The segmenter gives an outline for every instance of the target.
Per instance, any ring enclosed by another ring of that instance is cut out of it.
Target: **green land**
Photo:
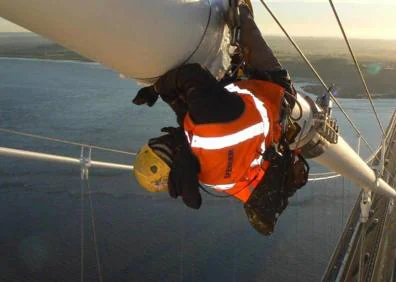
[[[304,38],[295,38],[301,48],[328,85],[334,84],[339,97],[361,98],[366,97],[364,89],[344,41],[336,38]],[[378,40],[354,39],[351,43],[359,62],[371,93],[374,97],[389,98],[396,98],[396,41]],[[0,57],[32,58],[58,60],[72,60],[91,61],[82,56],[36,35],[28,33],[20,33],[16,34],[8,33],[0,34]],[[290,73],[293,79],[299,81],[308,81],[317,82],[316,78],[297,52],[284,37],[267,37],[266,39],[284,66]],[[317,93],[323,93],[323,87],[319,84],[304,87],[308,92]]]

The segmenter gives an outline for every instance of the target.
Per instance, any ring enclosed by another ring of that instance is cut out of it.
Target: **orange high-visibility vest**
[[[242,115],[236,120],[227,123],[195,124],[188,113],[184,120],[184,129],[193,152],[200,162],[201,170],[198,176],[200,183],[204,186],[227,192],[245,203],[264,175],[269,163],[263,160],[263,153],[270,145],[279,141],[281,132],[279,117],[280,113],[281,99],[285,90],[276,84],[270,82],[255,80],[238,81],[225,87],[230,92],[236,92],[242,99],[245,105],[245,109]]]

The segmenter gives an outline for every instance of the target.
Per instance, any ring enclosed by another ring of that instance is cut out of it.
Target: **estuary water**
[[[274,235],[264,238],[249,226],[241,204],[232,198],[220,199],[203,194],[203,205],[199,211],[189,209],[179,200],[170,199],[167,194],[149,194],[139,188],[130,173],[93,169],[90,177],[99,251],[104,281],[318,281],[321,277],[359,191],[353,184],[342,178],[321,182],[309,183],[292,198],[289,207],[280,217]],[[175,117],[161,100],[152,108],[138,107],[129,103],[140,87],[131,81],[120,79],[117,74],[95,63],[88,63],[2,58],[0,62],[0,127],[134,152],[150,138],[159,135],[161,127],[175,125]],[[76,167],[0,157],[0,281],[78,281],[81,274],[81,192],[80,170]],[[374,148],[380,143],[380,132],[367,100],[341,99],[340,100]],[[0,145],[29,150],[79,157],[81,148],[0,133]],[[87,190],[84,185],[84,281],[98,281]],[[110,161],[131,164],[134,157],[94,150],[92,157],[96,160]],[[396,100],[375,100],[381,119],[386,126],[396,105]],[[335,114],[339,119],[342,134],[352,146],[357,147],[356,136],[336,109]],[[312,164],[312,172],[324,169]],[[369,151],[362,149],[362,154],[368,157]]]

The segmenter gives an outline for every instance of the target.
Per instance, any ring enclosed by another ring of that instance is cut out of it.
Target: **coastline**
[[[43,60],[64,61],[85,62],[95,62],[89,59],[88,59],[70,51],[69,52],[61,54],[35,54],[21,53],[15,52],[17,53],[6,52],[5,51],[3,55],[0,51],[0,58],[17,59],[38,59]]]
[[[8,56],[0,56],[0,60],[9,60],[28,61],[42,61],[58,63],[70,63],[83,64],[102,65],[99,63],[94,61],[88,60],[83,60],[75,59],[69,58],[71,59],[52,58],[48,58],[30,57],[20,57],[14,56],[16,57]]]
[[[335,85],[336,96],[340,98],[367,99],[367,97],[361,85],[361,81],[357,76],[354,66],[348,62],[345,58],[317,58],[313,57],[312,61],[328,85]],[[42,45],[15,50],[6,48],[0,48],[0,59],[31,60],[43,60],[53,62],[95,64],[99,65],[101,64],[91,60],[55,44],[53,45]],[[396,86],[392,85],[392,81],[396,78],[396,61],[385,64],[380,62],[368,64],[368,66],[374,66],[378,69],[378,73],[370,73],[370,69],[366,67],[368,63],[363,60],[362,63],[364,74],[372,96],[375,99],[392,99],[396,98]],[[296,84],[303,82],[305,85],[299,87],[302,92],[314,95],[321,95],[324,91],[323,87],[317,80],[303,62],[291,54],[278,56],[285,69],[287,69],[294,80]],[[342,68],[343,72],[338,71]]]

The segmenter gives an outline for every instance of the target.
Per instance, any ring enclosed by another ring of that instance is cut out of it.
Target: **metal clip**
[[[357,148],[357,153],[360,157],[361,145],[361,141],[362,137],[359,133],[358,137]]]
[[[231,34],[231,38],[230,45],[232,46],[239,47],[240,37],[241,31],[240,10],[239,12],[238,0],[230,0],[229,2],[228,17],[228,24],[230,28]]]
[[[88,155],[86,158],[84,155],[85,148],[83,145],[81,148],[80,162],[81,172],[81,180],[88,180],[89,176],[89,169],[91,166],[91,162],[92,148],[90,147],[88,147]]]
[[[384,137],[382,141],[381,152],[381,158],[379,168],[381,175],[382,176],[384,172],[385,164],[385,162],[386,148],[387,150],[386,145],[386,138]]]
[[[333,103],[330,96],[330,93],[333,94],[333,90],[335,86],[333,83],[322,95],[323,96],[318,97],[316,101],[316,103],[320,105],[321,108],[325,111],[326,115],[330,117],[331,115]]]
[[[386,162],[385,158],[386,152],[386,138],[383,138],[381,148],[381,153],[379,162],[375,165],[374,164],[373,170],[375,174],[376,178],[376,187],[380,186],[379,185],[379,181],[383,176],[384,171],[385,167],[385,162]]]
[[[371,191],[364,191],[362,194],[362,196],[360,206],[361,210],[360,221],[361,223],[365,223],[368,221],[370,213],[372,202],[371,195]]]

